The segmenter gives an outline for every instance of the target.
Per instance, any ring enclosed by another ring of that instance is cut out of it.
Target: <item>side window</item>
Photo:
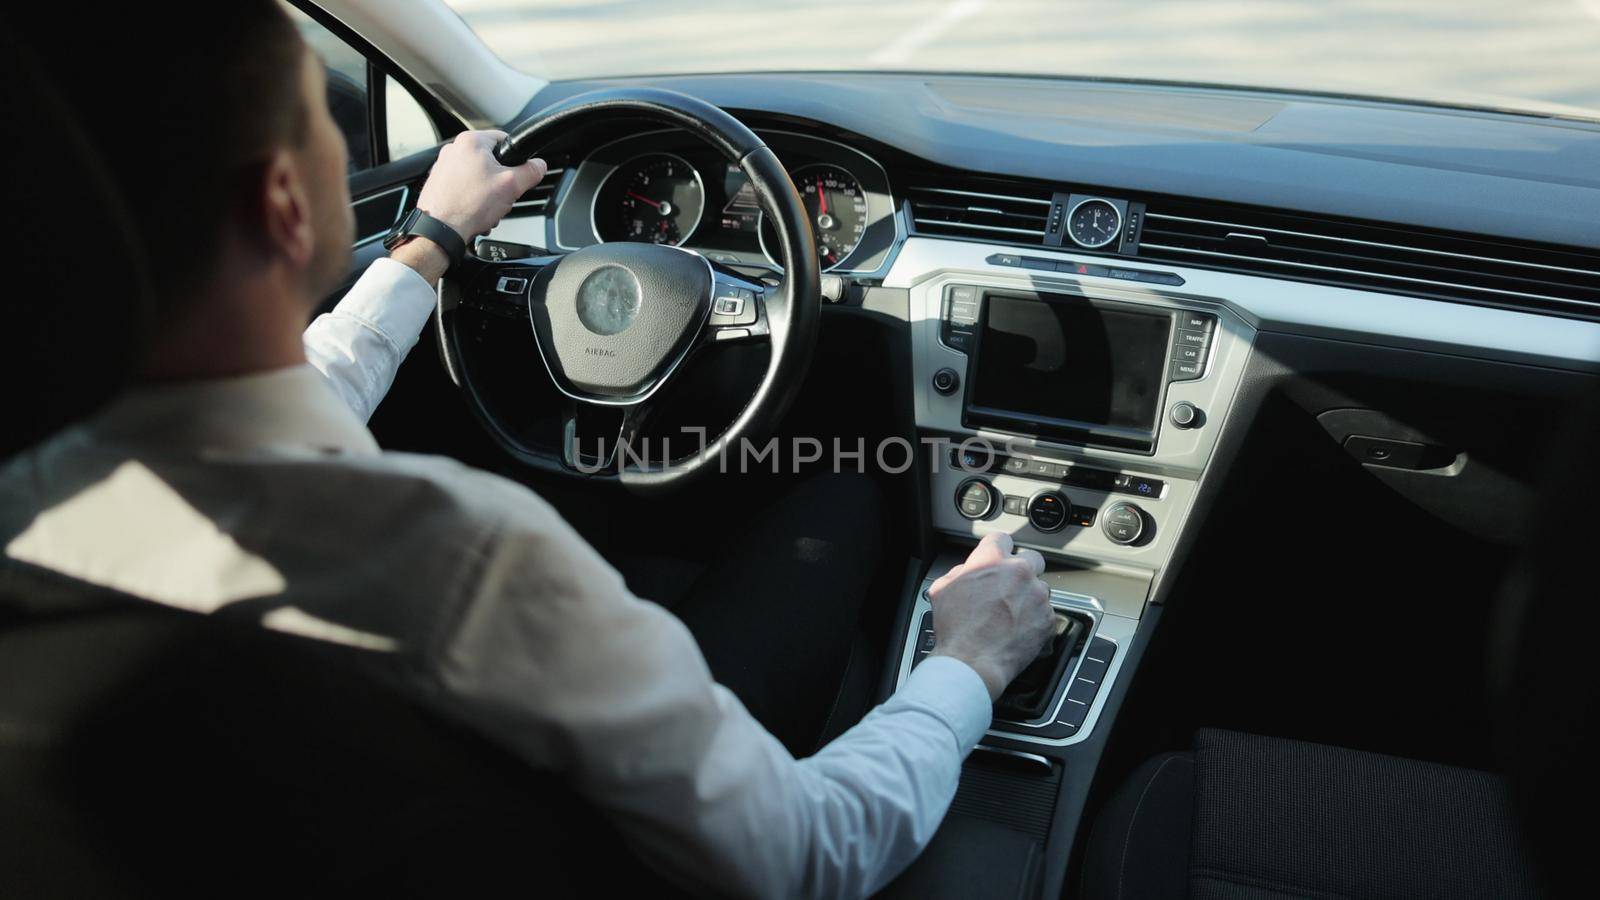
[[[325,27],[297,8],[285,6],[303,38],[324,63],[330,112],[344,135],[349,150],[349,173],[354,174],[437,144],[441,138],[423,107],[404,86],[387,77],[361,53]]]
[[[441,138],[431,119],[421,105],[407,89],[393,79],[385,78],[385,131],[387,158],[391,160],[400,159],[438,144]]]

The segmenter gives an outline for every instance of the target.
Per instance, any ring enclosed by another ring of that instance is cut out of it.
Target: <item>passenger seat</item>
[[[1144,763],[1108,801],[1098,819],[1084,858],[1082,896],[1089,898],[1211,898],[1362,897],[1518,898],[1540,896],[1530,857],[1514,817],[1510,789],[1500,777],[1483,772],[1317,744],[1210,729],[1198,731],[1190,751],[1161,755]]]

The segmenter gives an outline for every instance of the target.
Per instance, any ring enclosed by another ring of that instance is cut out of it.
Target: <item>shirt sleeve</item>
[[[990,724],[991,701],[980,677],[962,661],[935,656],[924,661],[895,695],[814,756],[797,760],[757,722],[733,694],[714,682],[690,631],[664,608],[631,596],[616,572],[545,506],[543,525],[529,521],[489,542],[475,564],[479,573],[433,665],[442,689],[429,692],[537,766],[558,769],[611,819],[644,859],[688,885],[718,895],[777,897],[864,897],[878,890],[904,869],[929,842],[953,798],[962,763]]]
[[[303,340],[307,361],[324,376],[334,390],[363,422],[369,419],[390,388],[400,364],[416,342],[435,305],[435,291],[417,271],[386,256],[373,262],[331,312],[318,316],[306,330]]]

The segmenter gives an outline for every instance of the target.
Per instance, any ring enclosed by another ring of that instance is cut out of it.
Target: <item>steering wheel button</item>
[[[525,278],[509,276],[501,276],[497,282],[496,289],[499,293],[515,295],[521,295],[526,291],[528,282]]]

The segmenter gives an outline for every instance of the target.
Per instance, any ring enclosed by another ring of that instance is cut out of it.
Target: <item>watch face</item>
[[[383,244],[386,249],[393,250],[409,235],[409,230],[422,212],[414,207],[393,226],[383,240]]]

